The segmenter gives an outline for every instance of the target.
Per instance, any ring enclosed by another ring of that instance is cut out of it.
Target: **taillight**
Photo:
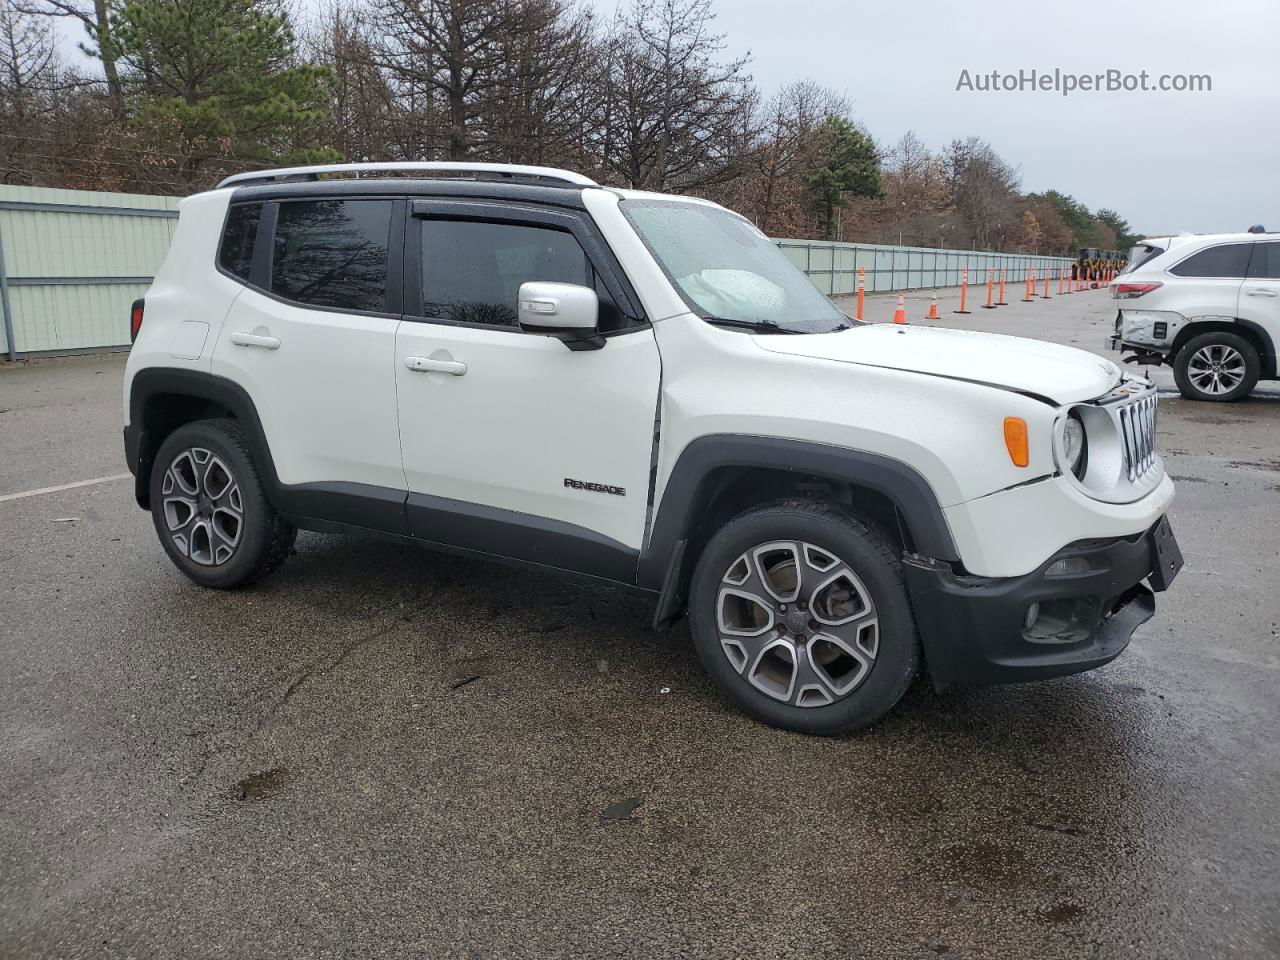
[[[139,299],[132,302],[130,313],[130,333],[131,343],[135,341],[142,325],[144,312],[144,299]]]
[[[1163,283],[1157,282],[1147,283],[1113,283],[1111,288],[1113,298],[1120,299],[1127,299],[1140,297],[1161,287]]]

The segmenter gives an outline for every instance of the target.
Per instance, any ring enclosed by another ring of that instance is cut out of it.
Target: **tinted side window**
[[[1195,254],[1172,267],[1170,272],[1178,276],[1191,277],[1210,277],[1243,278],[1249,262],[1251,243],[1238,243],[1212,247]]]
[[[279,296],[308,305],[341,310],[386,311],[388,256],[393,200],[325,200],[280,202],[274,238],[271,291]]]
[[[593,285],[592,270],[582,249],[572,234],[542,227],[469,221],[427,220],[422,222],[422,305],[424,316],[454,321],[516,327],[517,321],[517,293],[522,282],[539,281]]]
[[[1261,242],[1255,243],[1248,274],[1251,279],[1280,279],[1280,241],[1274,242]]]
[[[248,281],[253,257],[255,239],[262,210],[262,203],[233,205],[229,211],[219,253],[219,264],[227,271],[244,281]]]

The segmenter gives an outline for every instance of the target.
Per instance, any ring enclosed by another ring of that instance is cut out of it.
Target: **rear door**
[[[1183,258],[1168,268],[1168,273],[1178,279],[1170,288],[1169,293],[1176,293],[1176,301],[1161,296],[1161,304],[1168,302],[1170,307],[1189,319],[1215,319],[1232,320],[1236,318],[1240,292],[1248,266],[1252,247],[1252,242],[1235,242],[1215,245],[1202,249]]]
[[[661,364],[655,339],[617,265],[585,212],[527,205],[415,200],[406,235],[406,316],[397,338],[395,368],[410,531],[426,540],[632,582],[647,517]],[[573,351],[551,335],[524,332],[517,324],[516,290],[528,280],[592,285],[601,297],[603,348]]]
[[[390,529],[402,529],[405,486],[398,437],[394,368],[396,328],[399,322],[401,289],[399,273],[405,201],[393,198],[326,197],[269,201],[264,206],[248,283],[227,315],[214,355],[212,373],[229,378],[247,390],[257,410],[280,482],[310,496],[307,505],[322,508],[328,503],[367,500],[384,515],[351,517],[352,521]]]
[[[1273,360],[1277,346],[1280,342],[1280,240],[1255,241],[1247,276],[1241,290],[1238,310],[1240,319],[1256,324],[1264,330],[1270,339]]]

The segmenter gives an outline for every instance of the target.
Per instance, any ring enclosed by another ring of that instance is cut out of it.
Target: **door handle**
[[[1245,290],[1245,294],[1252,296],[1258,296],[1275,297],[1280,294],[1275,290],[1264,288],[1250,288]]]
[[[270,350],[277,350],[281,345],[280,339],[274,337],[240,332],[232,332],[229,339],[234,345],[249,347],[258,347]]]
[[[438,372],[445,373],[455,376],[464,376],[467,372],[467,364],[461,361],[437,359],[426,357],[411,356],[406,358],[405,363],[408,369],[417,372]]]

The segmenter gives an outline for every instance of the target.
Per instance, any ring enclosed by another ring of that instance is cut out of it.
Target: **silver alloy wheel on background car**
[[[1246,377],[1247,369],[1245,358],[1230,345],[1209,343],[1202,347],[1191,356],[1187,366],[1187,376],[1191,384],[1203,393],[1216,396],[1226,394],[1239,387]]]
[[[879,626],[875,606],[864,583],[850,567],[829,551],[804,541],[773,541],[752,547],[731,564],[722,576],[716,603],[716,622],[722,651],[736,672],[755,688],[773,699],[798,707],[822,707],[851,695],[871,672],[879,645]]]
[[[168,465],[162,482],[163,514],[169,534],[180,553],[195,563],[205,566],[222,565],[233,557],[240,542],[244,524],[243,504],[239,483],[224,461],[207,449],[194,447],[179,452]]]

